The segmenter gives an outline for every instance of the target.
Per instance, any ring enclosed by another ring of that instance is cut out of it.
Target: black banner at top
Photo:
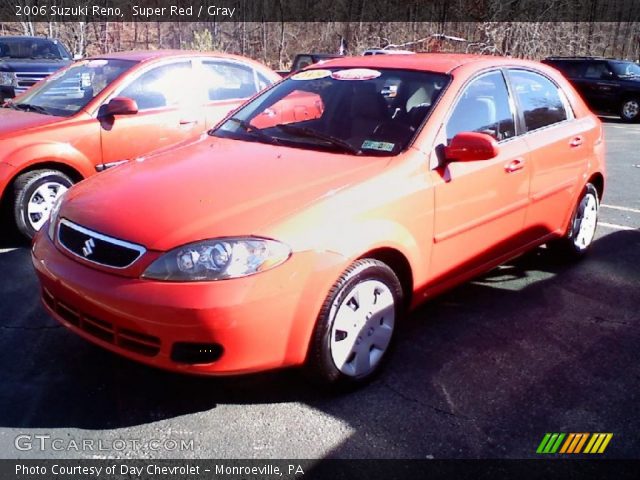
[[[0,21],[9,22],[119,22],[124,21],[195,22],[418,22],[640,22],[640,1],[636,0],[0,0]]]

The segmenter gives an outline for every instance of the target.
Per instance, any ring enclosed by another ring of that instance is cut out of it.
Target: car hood
[[[261,229],[344,187],[374,174],[386,165],[389,159],[384,157],[364,157],[269,145],[253,142],[208,137],[195,143],[117,167],[80,183],[70,191],[62,207],[61,216],[90,229],[155,250],[164,251],[189,242],[215,237],[264,234]]]
[[[0,139],[8,135],[12,134],[33,128],[58,122],[62,120],[62,117],[47,115],[30,112],[19,111],[8,108],[0,108]]]
[[[0,60],[0,71],[5,71],[29,73],[36,72],[47,72],[52,73],[71,63],[70,59],[68,60],[25,59],[5,58]]]

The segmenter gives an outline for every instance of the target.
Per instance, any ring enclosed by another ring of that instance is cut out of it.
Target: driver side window
[[[499,141],[515,137],[515,126],[514,117],[505,80],[501,72],[495,71],[481,76],[472,81],[465,89],[458,101],[446,125],[447,144],[457,134],[463,132],[476,132],[488,134]]]

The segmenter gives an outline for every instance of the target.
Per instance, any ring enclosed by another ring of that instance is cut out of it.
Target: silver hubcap
[[[34,230],[39,230],[49,217],[52,208],[57,198],[65,192],[69,188],[57,182],[46,182],[36,189],[29,200],[27,207],[27,216],[31,225]]]
[[[356,285],[349,293],[340,304],[333,304],[331,315],[334,320],[331,330],[330,347],[333,361],[336,366],[343,374],[353,377],[361,377],[370,373],[375,369],[389,345],[393,332],[395,320],[394,297],[389,288],[382,282],[375,280],[367,280]]]
[[[625,118],[630,119],[637,117],[640,112],[640,105],[638,101],[635,100],[631,100],[626,102],[623,106],[622,111]]]
[[[588,247],[592,241],[596,230],[598,207],[597,200],[593,194],[589,193],[581,201],[578,211],[575,224],[578,230],[573,243],[581,250]]]

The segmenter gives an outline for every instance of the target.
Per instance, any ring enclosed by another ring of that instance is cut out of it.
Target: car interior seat
[[[463,98],[455,109],[455,114],[451,117],[447,126],[447,136],[450,140],[456,133],[471,131],[486,133],[495,135],[496,113],[496,108],[494,98],[487,96],[471,96]]]
[[[424,85],[419,85],[407,100],[406,105],[406,110],[410,126],[416,129],[419,127],[432,105],[432,97],[433,91],[429,92]]]
[[[355,140],[352,144],[357,145],[364,139],[371,137],[376,127],[389,119],[388,109],[383,96],[376,88],[375,83],[367,83],[353,82],[359,85],[354,85],[350,102],[349,115],[351,118],[351,128],[349,137]]]

